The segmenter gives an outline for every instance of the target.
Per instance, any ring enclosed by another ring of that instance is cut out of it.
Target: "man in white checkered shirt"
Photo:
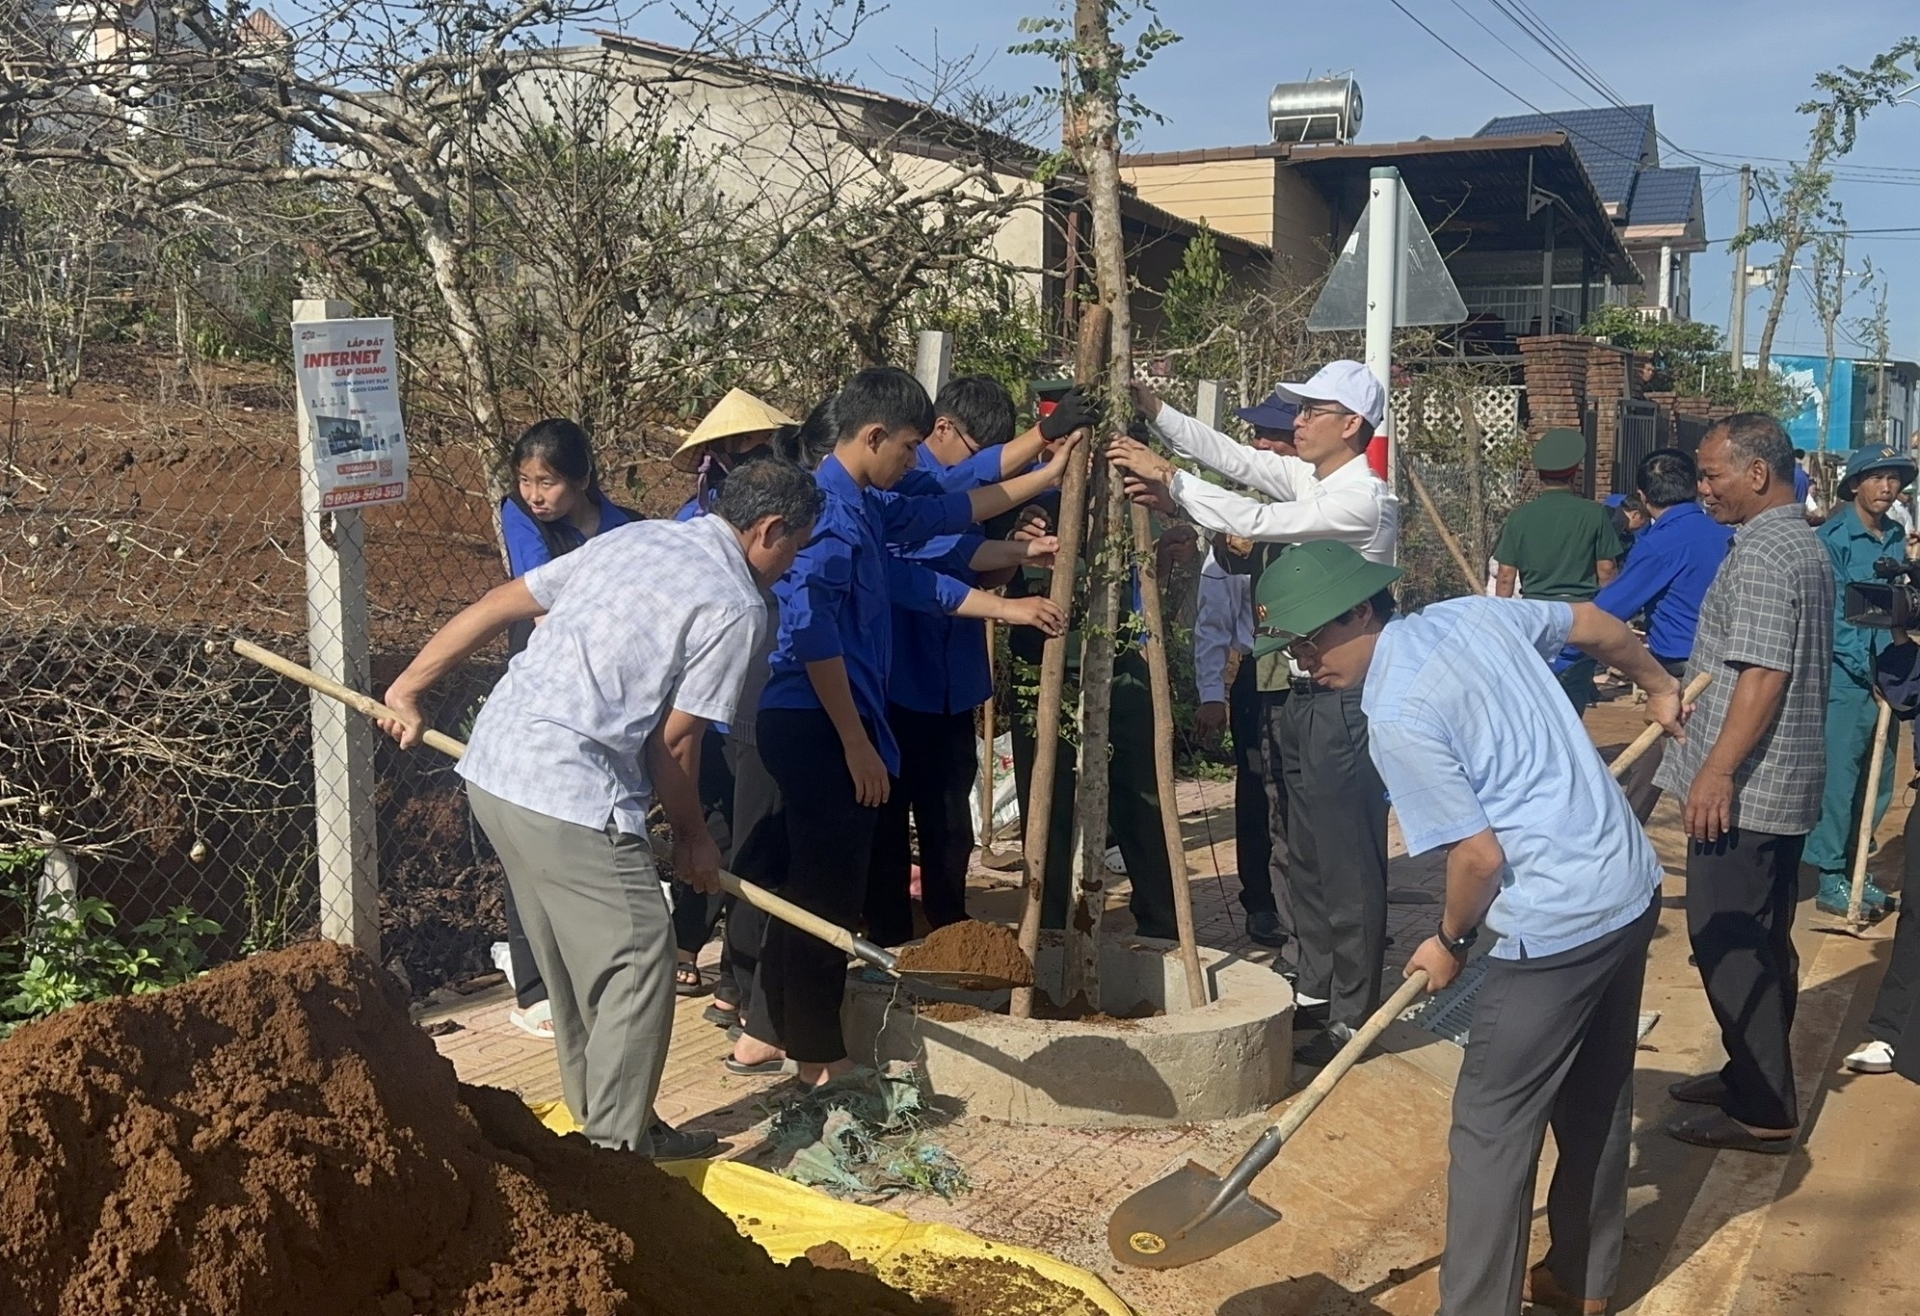
[[[720,856],[706,829],[697,791],[700,747],[708,722],[731,722],[766,614],[759,587],[782,577],[810,536],[823,500],[813,477],[794,463],[768,458],[740,465],[729,477],[710,515],[686,522],[646,521],[619,527],[491,592],[440,629],[387,692],[386,701],[404,720],[381,723],[406,748],[417,742],[425,723],[418,701],[434,682],[518,620],[544,619],[479,713],[461,768],[474,816],[499,854],[551,1002],[565,1102],[590,1141],[665,1158],[707,1152],[716,1139],[669,1129],[652,1114],[671,1031],[675,950],[668,904],[648,842],[647,813],[657,794],[672,830],[675,874],[699,892],[716,891]]]
[[[1672,1137],[1708,1147],[1785,1155],[1799,1123],[1789,1038],[1796,998],[1798,962],[1791,937],[1801,849],[1820,814],[1825,770],[1824,720],[1832,650],[1834,575],[1826,550],[1807,525],[1793,486],[1794,452],[1777,420],[1746,412],[1715,424],[1699,447],[1698,467],[1703,503],[1715,520],[1740,527],[1703,601],[1687,679],[1714,676],[1687,723],[1685,740],[1668,749],[1655,784],[1681,798],[1690,845],[1687,866],[1687,918],[1692,949],[1729,1058],[1723,1069],[1671,1085],[1674,1098],[1711,1108],[1667,1126]]]

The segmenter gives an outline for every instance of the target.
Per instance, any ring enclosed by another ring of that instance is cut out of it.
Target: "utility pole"
[[[1730,328],[1730,370],[1735,379],[1741,378],[1744,368],[1745,319],[1748,275],[1747,246],[1740,244],[1735,252]],[[1743,163],[1740,170],[1740,187],[1738,199],[1736,236],[1746,233],[1749,222],[1749,209],[1752,179],[1752,165]]]

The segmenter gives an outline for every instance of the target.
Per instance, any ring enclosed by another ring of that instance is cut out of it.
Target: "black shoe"
[[[1342,1023],[1331,1023],[1313,1038],[1295,1049],[1294,1059],[1298,1063],[1319,1069],[1330,1063],[1352,1038],[1353,1032],[1349,1026]]]
[[[1246,932],[1249,939],[1260,945],[1278,949],[1286,945],[1288,937],[1281,927],[1276,911],[1250,911],[1246,916]]]
[[[700,1158],[710,1155],[718,1148],[720,1140],[715,1133],[678,1130],[657,1119],[649,1129],[650,1157],[656,1160],[679,1160]]]
[[[1323,1002],[1318,1004],[1306,1005],[1296,1005],[1294,1013],[1294,1026],[1296,1031],[1325,1029],[1328,1025],[1328,1003]]]
[[[1730,1094],[1723,1079],[1718,1071],[1675,1082],[1669,1085],[1670,1096],[1678,1102],[1716,1106],[1723,1106]]]

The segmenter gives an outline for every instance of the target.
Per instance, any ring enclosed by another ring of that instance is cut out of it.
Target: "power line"
[[[1560,82],[1500,36],[1459,0],[1450,0],[1451,4],[1503,47],[1559,90],[1571,97],[1584,107],[1592,108],[1586,99]]]

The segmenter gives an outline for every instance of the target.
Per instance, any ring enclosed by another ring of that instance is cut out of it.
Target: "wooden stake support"
[[[1035,716],[1036,751],[1026,804],[1023,849],[1026,897],[1019,929],[1020,947],[1031,961],[1037,955],[1054,792],[1061,741],[1061,709],[1066,673],[1068,636],[1049,637],[1044,645]],[[1101,460],[1094,444],[1087,443],[1083,454],[1072,462],[1063,484],[1060,513],[1056,523],[1059,545],[1048,597],[1068,616],[1073,615],[1076,570],[1084,538],[1091,462]],[[1108,321],[1104,309],[1089,306],[1082,314],[1079,327],[1078,378],[1086,380],[1085,365],[1091,359],[1097,365],[1105,356]],[[1009,1009],[1013,1018],[1031,1018],[1033,988],[1015,989]]]

